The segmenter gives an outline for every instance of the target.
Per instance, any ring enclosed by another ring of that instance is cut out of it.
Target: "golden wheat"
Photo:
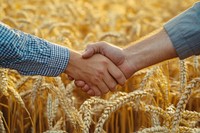
[[[27,133],[40,133],[44,132],[49,133],[62,133],[66,132],[73,133],[82,133],[103,132],[116,133],[139,132],[143,133],[156,132],[178,132],[183,133],[187,132],[196,133],[200,132],[200,114],[199,65],[200,56],[195,56],[181,61],[175,59],[144,69],[136,73],[128,80],[124,86],[117,86],[117,92],[111,93],[101,97],[89,97],[74,86],[74,83],[67,80],[67,76],[63,74],[55,78],[38,76],[23,76],[15,71],[3,68],[0,68],[0,132],[5,132],[12,133],[16,132]],[[72,0],[39,0],[41,1],[33,0],[0,0],[0,21],[12,27],[35,35],[61,45],[80,51],[84,50],[87,44],[101,40],[110,42],[118,46],[123,47],[158,28],[170,19],[189,7],[198,0],[169,0],[165,1],[157,0],[108,0],[103,0],[99,1],[91,0],[80,0],[76,1]]]

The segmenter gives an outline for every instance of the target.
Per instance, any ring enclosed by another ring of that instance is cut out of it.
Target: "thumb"
[[[92,46],[88,45],[90,46],[87,46],[86,50],[83,52],[82,57],[83,58],[88,58],[94,55],[95,54],[95,50]]]

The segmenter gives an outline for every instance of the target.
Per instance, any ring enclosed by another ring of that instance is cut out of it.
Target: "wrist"
[[[140,70],[141,67],[139,66],[141,65],[138,60],[139,59],[138,55],[139,56],[138,54],[128,48],[126,48],[122,50],[124,54],[125,58],[125,61],[128,67],[128,69],[127,70],[130,75],[132,75],[139,70]]]
[[[154,64],[153,62],[155,58],[155,56],[153,52],[152,54],[153,50],[150,46],[149,48],[149,46],[151,42],[148,42],[145,38],[144,40],[140,40],[131,44],[131,47],[128,47],[124,49],[123,50],[125,54],[126,59],[128,63],[131,67],[130,68],[131,73],[134,73],[142,69]]]
[[[80,64],[76,62],[80,62],[81,56],[80,54],[72,50],[69,50],[70,56],[69,57],[69,61],[67,66],[65,70],[65,73],[68,75],[74,77],[72,78],[77,78],[73,76],[78,75],[78,72],[77,74],[78,71],[76,71],[78,68],[77,64]]]

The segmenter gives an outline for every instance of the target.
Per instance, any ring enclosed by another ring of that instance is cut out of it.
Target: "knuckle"
[[[106,68],[100,67],[102,68],[98,68],[97,75],[97,77],[100,77],[104,75],[105,69]]]
[[[99,81],[99,76],[98,75],[94,77],[93,77],[91,81],[93,82],[91,83],[98,83]]]
[[[106,58],[102,61],[104,65],[107,65],[108,63],[108,59]]]
[[[105,58],[101,60],[102,68],[102,69],[106,69],[105,68],[108,64],[108,60],[109,59]]]
[[[97,76],[100,77],[104,75],[104,71],[102,70],[98,72]]]
[[[104,41],[102,41],[98,42],[102,45],[106,45],[108,43]]]

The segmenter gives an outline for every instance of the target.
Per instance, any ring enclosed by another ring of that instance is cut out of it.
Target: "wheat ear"
[[[187,85],[183,94],[182,94],[177,106],[176,113],[175,111],[174,117],[172,129],[172,132],[176,132],[178,129],[179,124],[181,119],[181,114],[185,108],[185,107],[190,95],[191,95],[191,92],[194,87],[196,87],[197,84],[200,80],[200,78],[196,78],[191,81],[190,82],[188,86]]]
[[[139,131],[136,133],[169,133],[169,130],[165,127],[157,126],[155,127],[148,128],[141,130],[143,131]]]
[[[6,132],[3,122],[2,117],[3,119],[3,114],[0,110],[0,132],[2,133],[6,133]]]
[[[7,76],[8,70],[3,68],[0,68],[0,91],[3,95],[8,96],[9,95],[8,92],[8,77]]]
[[[105,122],[108,118],[110,114],[124,105],[137,99],[143,97],[147,95],[147,93],[143,91],[139,90],[132,92],[126,95],[127,96],[122,96],[117,99],[113,101],[112,100],[113,104],[106,107],[103,112],[101,117],[99,119],[95,129],[95,133],[101,133],[103,129],[103,126]]]

